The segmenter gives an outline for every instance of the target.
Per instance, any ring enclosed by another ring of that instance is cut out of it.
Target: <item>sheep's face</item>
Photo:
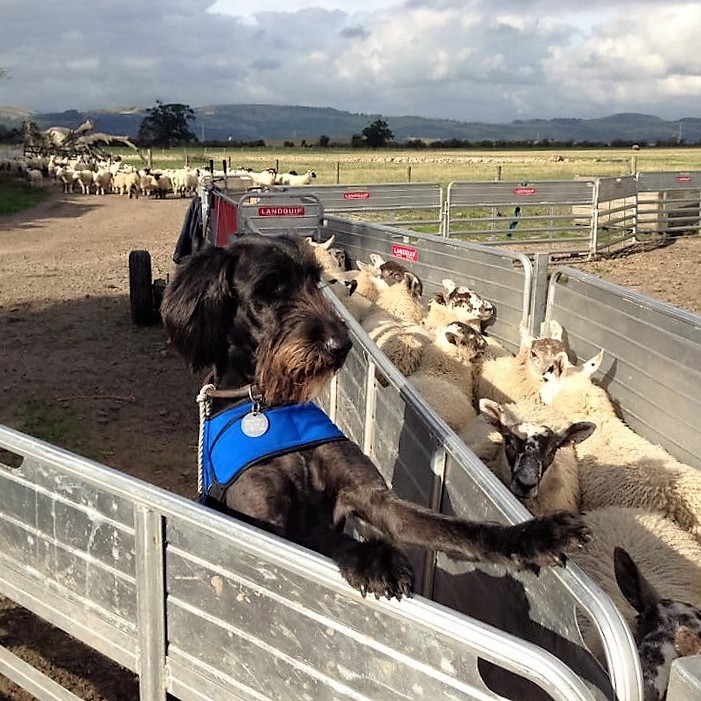
[[[503,426],[502,431],[504,451],[511,474],[510,490],[518,499],[531,499],[537,497],[540,482],[547,468],[551,465],[559,446],[557,434],[550,427],[526,423],[522,423],[512,426]]]
[[[513,494],[520,499],[532,499],[537,497],[540,483],[546,471],[553,461],[558,449],[583,441],[593,432],[596,426],[590,422],[576,422],[557,430],[545,425],[535,424],[519,418],[511,405],[504,406],[484,397],[479,403],[481,414],[502,434],[504,454],[510,470],[510,480],[509,487]]]
[[[530,372],[537,378],[541,378],[548,373],[552,373],[554,369],[555,358],[558,353],[566,353],[567,349],[563,341],[551,338],[540,338],[532,340],[528,352],[528,357],[527,366]]]
[[[454,322],[445,327],[442,333],[446,343],[454,347],[464,360],[472,360],[478,358],[483,354],[487,344],[482,334],[471,326],[462,322]]]
[[[443,305],[454,311],[459,321],[467,322],[474,321],[485,321],[491,318],[495,312],[493,304],[479,295],[469,288],[464,286],[457,286],[449,280],[443,281],[446,292],[434,295],[433,302]]]

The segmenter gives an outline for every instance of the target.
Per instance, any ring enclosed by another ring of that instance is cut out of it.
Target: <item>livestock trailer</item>
[[[574,564],[533,573],[454,560],[433,552],[411,551],[417,575],[417,596],[402,602],[364,599],[347,585],[329,559],[158,488],[4,427],[0,427],[0,592],[138,675],[142,701],[245,699],[529,699],[641,701],[640,667],[632,635],[609,598]],[[403,260],[423,281],[428,295],[447,277],[471,286],[494,303],[498,311],[490,333],[511,350],[517,349],[519,328],[552,318],[562,322],[574,351],[583,358],[600,345],[608,350],[605,381],[628,421],[644,435],[664,444],[672,453],[699,467],[699,434],[691,424],[700,411],[701,318],[564,267],[552,275],[522,254],[324,214],[313,198],[293,204],[293,212],[264,197],[261,201],[237,201],[239,216],[255,229],[271,219],[305,216],[312,206],[313,235],[322,240],[332,235],[350,263],[373,252]],[[347,361],[319,401],[332,420],[375,461],[386,480],[402,496],[440,512],[476,519],[516,523],[530,517],[527,511],[428,406],[327,289],[328,297],[347,321],[354,344]],[[44,700],[78,698],[0,647],[0,672]],[[668,701],[692,701],[701,689],[698,667],[692,658],[674,666]],[[600,635],[607,662],[602,667],[583,645],[578,625],[586,617]],[[661,377],[653,358],[664,360],[668,369]]]

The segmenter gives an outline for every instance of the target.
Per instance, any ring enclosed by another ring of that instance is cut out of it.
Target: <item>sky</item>
[[[517,119],[566,117],[591,118],[622,112],[642,112],[673,120],[685,117],[701,117],[701,1],[661,0],[204,0],[0,0],[0,64],[6,75],[0,82],[0,104],[40,112],[153,106],[157,100],[199,107],[216,104],[247,103],[324,107],[384,117],[409,115],[465,121],[510,122]]]

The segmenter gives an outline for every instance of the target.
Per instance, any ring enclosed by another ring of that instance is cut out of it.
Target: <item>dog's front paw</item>
[[[363,542],[358,542],[338,559],[338,563],[341,573],[351,586],[359,590],[364,597],[370,592],[378,599],[384,596],[390,599],[395,596],[399,601],[404,596],[411,596],[413,591],[414,577],[413,567],[404,553],[388,543],[380,540],[371,540]]]
[[[537,573],[540,566],[549,566],[564,565],[566,561],[565,551],[581,548],[587,542],[589,535],[586,525],[580,516],[571,512],[561,511],[521,523],[517,527],[520,532],[516,540],[518,544],[512,555],[512,560],[520,567],[531,570]]]

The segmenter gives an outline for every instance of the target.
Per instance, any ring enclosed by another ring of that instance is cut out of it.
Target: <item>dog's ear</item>
[[[228,345],[227,336],[237,310],[237,298],[233,283],[233,276],[238,256],[226,249],[210,247],[190,257],[177,271],[173,279],[166,287],[160,310],[164,325],[172,343],[193,370],[215,367],[222,370],[226,365]]]

